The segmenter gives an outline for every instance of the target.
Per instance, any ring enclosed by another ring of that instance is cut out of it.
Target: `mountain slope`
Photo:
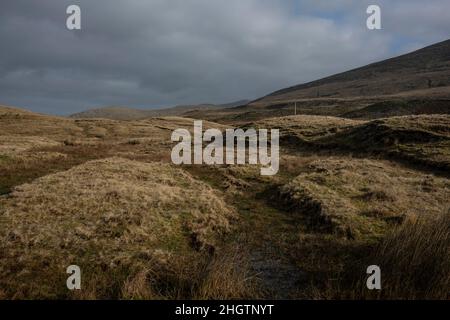
[[[242,123],[275,117],[291,116],[296,114],[304,115],[328,116],[363,119],[374,119],[394,116],[428,114],[450,114],[450,39],[404,55],[389,59],[311,82],[279,90],[247,104],[225,109],[194,110],[182,115],[194,118],[199,118],[221,123],[231,124]]]
[[[327,97],[342,98],[376,96],[397,94],[401,92],[446,87],[450,86],[450,40],[441,42],[410,53],[331,76],[326,78],[280,90],[254,102],[258,103],[284,100]]]

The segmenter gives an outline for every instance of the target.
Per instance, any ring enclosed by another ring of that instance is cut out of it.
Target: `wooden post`
[[[295,102],[295,109],[294,114],[297,115],[297,102]]]

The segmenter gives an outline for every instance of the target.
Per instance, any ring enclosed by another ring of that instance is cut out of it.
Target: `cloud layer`
[[[0,103],[25,107],[37,111],[56,114],[69,114],[95,106],[120,105],[145,108],[205,102],[218,103],[247,98],[255,98],[283,87],[308,81],[359,66],[448,38],[450,27],[450,3],[446,0],[430,0],[424,8],[423,2],[414,0],[377,1],[382,8],[383,31],[368,31],[365,26],[367,16],[365,11],[370,1],[352,0],[321,1],[267,0],[126,0],[38,1],[16,0],[2,3],[0,13]],[[82,10],[82,31],[70,31],[66,29],[66,7],[71,4],[79,4]]]

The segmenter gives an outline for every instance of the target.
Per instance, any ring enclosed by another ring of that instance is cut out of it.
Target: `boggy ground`
[[[448,116],[419,116],[370,121],[348,120],[339,118],[303,116],[267,119],[256,123],[245,123],[243,127],[281,128],[282,142],[280,173],[272,177],[262,177],[257,166],[173,166],[170,162],[170,133],[176,128],[192,128],[192,119],[171,117],[134,121],[92,120],[73,120],[39,115],[17,109],[1,107],[0,112],[0,275],[0,297],[6,299],[37,298],[125,299],[296,298],[328,299],[341,298],[449,298],[450,276],[450,234],[447,202],[450,184],[445,170],[449,152],[447,141],[450,120]],[[366,268],[372,264],[380,264],[383,274],[383,289],[381,293],[368,292],[365,288]],[[65,266],[79,264],[83,269],[82,291],[70,292],[65,287]],[[219,124],[205,122],[203,127],[227,128]],[[358,138],[357,132],[363,132],[369,144]],[[409,161],[413,157],[422,161]]]

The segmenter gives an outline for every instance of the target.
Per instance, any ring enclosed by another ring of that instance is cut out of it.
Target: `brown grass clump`
[[[42,177],[29,184],[18,186],[8,198],[1,199],[0,219],[0,271],[2,275],[0,282],[2,288],[7,288],[7,296],[13,298],[60,298],[69,295],[65,286],[65,268],[72,264],[80,265],[85,275],[85,286],[93,290],[89,297],[119,297],[123,284],[128,283],[147,269],[150,261],[158,261],[159,266],[173,254],[208,249],[214,248],[217,238],[230,229],[230,222],[236,215],[209,186],[196,180],[183,171],[161,163],[143,163],[117,158],[103,160],[92,161],[66,171]]]
[[[325,148],[335,147],[355,151],[360,153],[365,152],[380,154],[405,161],[411,164],[423,165],[435,169],[448,171],[450,167],[450,115],[422,115],[418,116],[409,116],[395,117],[371,121],[339,132],[330,137],[320,138],[314,141],[315,145]]]
[[[205,269],[205,276],[202,280],[197,292],[195,298],[200,299],[256,299],[261,298],[263,293],[260,290],[260,286],[258,278],[251,270],[249,258],[249,254],[245,249],[238,247],[232,248],[231,247],[223,250],[214,256]]]
[[[131,274],[122,285],[121,298],[126,299],[194,299],[198,300],[221,299],[254,299],[262,296],[260,289],[260,284],[256,274],[251,270],[248,258],[248,253],[238,248],[225,247],[219,250],[213,255],[207,255],[203,253],[197,253],[180,256],[173,255],[164,257],[164,259],[155,259],[139,272]]]
[[[35,148],[55,147],[59,145],[59,143],[44,137],[32,136],[7,135],[9,136],[0,136],[0,155],[7,156],[13,156]]]
[[[387,235],[368,259],[373,264],[380,266],[382,273],[382,290],[377,293],[364,291],[365,298],[398,299],[450,299],[450,213],[429,219],[423,219],[409,220],[401,227]]]
[[[339,249],[338,242],[332,241],[330,245],[335,252],[340,252],[335,256],[340,256],[336,262],[340,266],[339,270],[326,270],[325,280],[311,285],[306,291],[306,298],[331,300],[338,299],[374,299],[389,300],[396,299],[419,300],[423,299],[446,300],[450,299],[450,211],[446,214],[439,214],[433,217],[409,219],[402,225],[390,230],[384,237],[372,245],[359,245],[354,248],[347,246],[356,242],[348,242]],[[366,270],[369,265],[378,265],[381,270],[381,290],[368,290],[366,283],[367,277]],[[329,253],[325,253],[325,265],[329,265],[332,258]],[[344,251],[348,257],[355,256],[346,261],[341,259]],[[317,272],[316,266],[313,271]]]
[[[432,216],[442,211],[442,205],[450,195],[450,188],[448,180],[404,169],[384,161],[350,159],[332,159],[312,161],[306,172],[302,173],[289,183],[280,188],[279,196],[288,209],[298,211],[305,214],[309,217],[311,225],[328,232],[340,234],[352,239],[362,236],[373,236],[382,235],[390,224],[400,223],[408,216]]]
[[[318,299],[380,299],[384,300],[395,299],[405,299],[412,300],[419,299],[450,300],[450,212],[429,218],[408,219],[403,225],[391,230],[386,236],[373,247],[365,250],[365,257],[346,266],[339,276],[341,282],[335,283],[329,282],[324,289],[315,290],[313,296]],[[378,265],[381,270],[381,290],[368,290],[366,284],[366,268],[371,265]]]
[[[281,135],[281,140],[289,143],[296,142],[309,142],[321,138],[329,136],[341,131],[364,123],[364,121],[354,120],[342,118],[326,116],[300,115],[291,116],[271,118],[258,121],[252,125],[256,127],[268,129],[273,128],[280,129]]]

